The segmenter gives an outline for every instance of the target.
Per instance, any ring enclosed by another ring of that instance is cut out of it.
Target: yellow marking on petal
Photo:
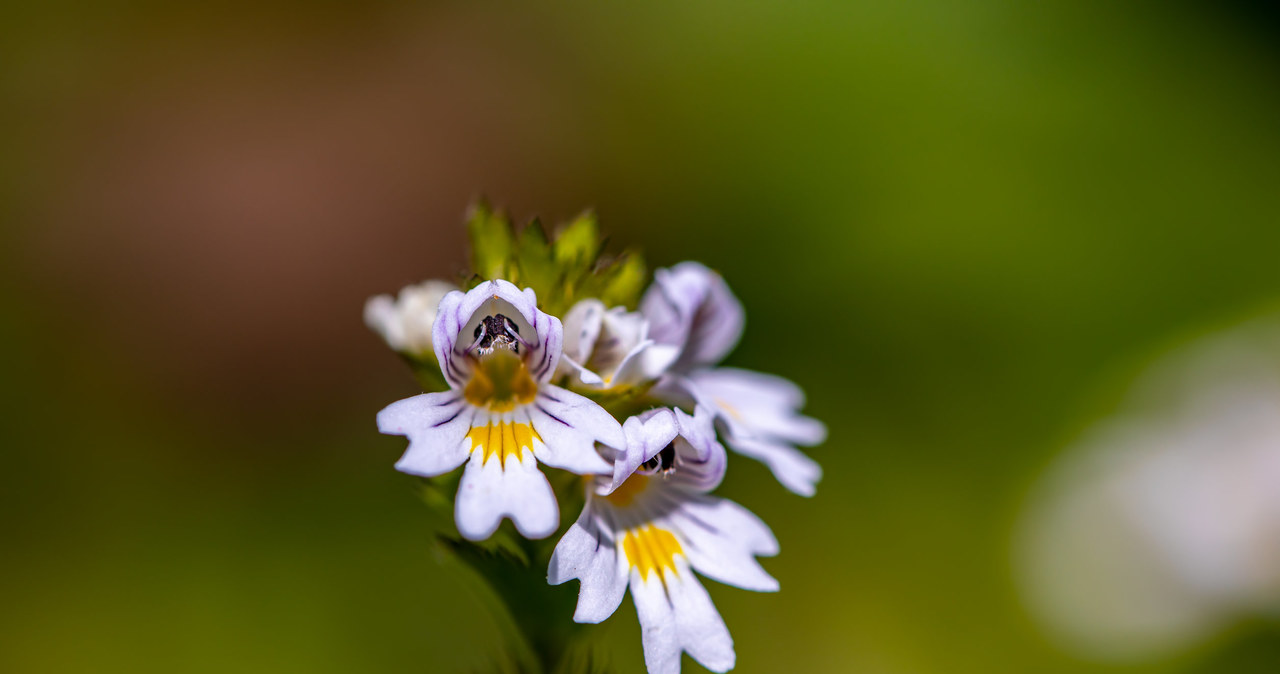
[[[473,369],[471,378],[465,387],[463,393],[466,400],[474,406],[498,413],[509,411],[520,405],[531,403],[537,395],[538,387],[523,359],[513,352],[501,349],[481,357]]]
[[[622,547],[631,568],[638,569],[643,580],[647,580],[651,573],[658,573],[661,580],[665,581],[667,573],[676,574],[677,570],[674,559],[676,555],[684,553],[682,547],[672,532],[650,525],[646,525],[628,531],[623,538]]]
[[[487,464],[491,457],[497,457],[504,470],[507,457],[512,457],[519,462],[522,457],[522,450],[526,448],[532,453],[535,439],[542,440],[528,423],[498,422],[489,425],[473,427],[468,434],[471,446],[470,451],[475,451],[479,448],[483,453],[481,457],[482,462]]]
[[[721,398],[714,398],[715,403],[732,418],[738,421],[742,421],[744,416],[734,407]]]
[[[626,506],[630,504],[647,488],[650,477],[646,475],[636,474],[632,473],[616,490],[604,497],[607,500],[617,506]]]

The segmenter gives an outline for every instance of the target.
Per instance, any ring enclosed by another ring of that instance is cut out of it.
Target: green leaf
[[[467,227],[472,247],[472,268],[476,274],[486,279],[506,278],[509,274],[509,263],[516,248],[512,226],[505,216],[492,210],[484,201],[477,203],[472,209],[468,217]]]

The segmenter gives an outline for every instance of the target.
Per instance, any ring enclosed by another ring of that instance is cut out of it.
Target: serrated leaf
[[[476,274],[486,279],[506,278],[509,274],[509,262],[513,257],[516,247],[513,229],[507,218],[500,213],[494,211],[483,201],[473,207],[468,217],[467,228],[472,248],[472,268]]]

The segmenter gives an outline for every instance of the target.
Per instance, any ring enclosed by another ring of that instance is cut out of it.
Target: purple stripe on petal
[[[536,407],[542,412],[552,419],[560,423],[569,428],[573,428],[573,426],[559,417],[553,414],[540,404],[535,403]]]
[[[721,533],[721,529],[713,525],[694,514],[686,510],[681,512],[681,516],[696,525],[710,533],[718,535]]]
[[[448,418],[433,425],[433,427],[439,427],[443,425],[447,424],[451,422],[458,417],[465,408],[465,406],[461,406],[455,413]]]

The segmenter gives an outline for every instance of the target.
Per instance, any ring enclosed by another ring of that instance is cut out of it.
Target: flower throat
[[[485,317],[475,331],[475,364],[472,375],[463,392],[467,400],[475,406],[487,408],[490,412],[505,412],[533,401],[537,393],[537,386],[519,352],[518,328],[515,323],[501,314]]]

